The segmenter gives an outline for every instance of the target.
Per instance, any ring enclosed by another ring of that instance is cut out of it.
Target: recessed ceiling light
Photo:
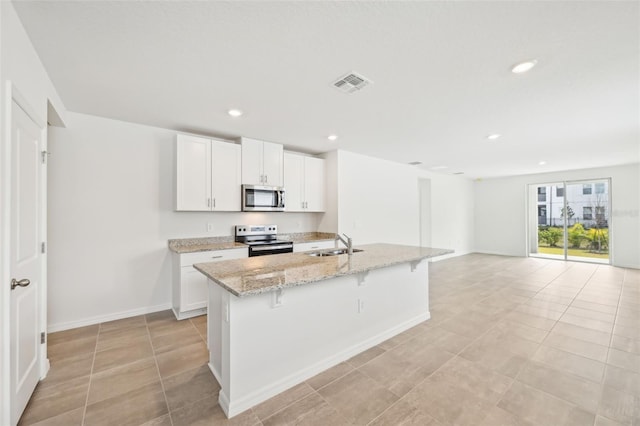
[[[407,163],[410,165],[414,165],[414,166],[422,164],[422,162],[418,161],[415,161]]]
[[[333,134],[330,135],[326,138],[331,141],[336,141],[338,137],[337,135]]]
[[[449,167],[441,165],[443,166],[437,166],[431,167],[431,170],[441,170],[446,169]]]
[[[243,111],[242,111],[238,109],[230,109],[229,111],[228,109],[228,114],[233,117],[239,117],[243,115]]]
[[[545,161],[540,161],[538,164],[542,166],[547,164],[547,162]]]
[[[537,64],[537,60],[528,60],[530,61],[526,61],[519,63],[512,67],[511,71],[514,73],[519,74],[524,73],[530,70]]]
[[[495,140],[501,137],[501,134],[497,134],[497,133],[495,134],[491,134],[486,137],[487,139],[491,140]]]

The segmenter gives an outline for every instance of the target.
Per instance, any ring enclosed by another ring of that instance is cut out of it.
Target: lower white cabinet
[[[329,249],[335,247],[335,242],[332,240],[324,240],[320,241],[317,241],[305,243],[294,243],[293,252],[301,252],[315,250]]]
[[[173,252],[173,290],[172,294],[173,304],[173,311],[177,319],[180,320],[200,315],[207,313],[208,290],[207,285],[207,278],[193,267],[193,264],[244,258],[248,257],[248,248],[231,249],[178,254]]]

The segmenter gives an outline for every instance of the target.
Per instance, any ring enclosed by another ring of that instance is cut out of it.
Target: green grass
[[[568,249],[568,256],[572,256],[593,258],[604,259],[608,259],[609,257],[608,253],[592,253],[586,250],[580,249]],[[538,246],[538,253],[548,254],[555,255],[564,256],[564,249],[561,247],[550,247]]]

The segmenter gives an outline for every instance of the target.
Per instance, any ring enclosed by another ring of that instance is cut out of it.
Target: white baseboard
[[[53,324],[49,324],[47,328],[47,333],[51,333],[95,324],[137,316],[170,309],[172,308],[171,302],[165,304],[147,307],[126,311],[119,312],[110,314],[91,317],[75,321]]]
[[[296,372],[275,382],[256,390],[248,395],[230,404],[228,397],[222,389],[219,394],[219,403],[226,415],[230,418],[237,415],[258,404],[344,361],[381,343],[386,340],[423,322],[430,318],[430,313],[427,312],[404,322],[390,329],[369,338],[312,365]]]

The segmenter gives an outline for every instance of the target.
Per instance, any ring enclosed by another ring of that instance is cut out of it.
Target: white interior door
[[[12,162],[10,256],[11,285],[10,308],[10,350],[11,424],[16,424],[35,388],[39,379],[40,352],[39,347],[39,292],[42,269],[40,245],[40,230],[41,174],[42,170],[41,149],[42,130],[38,126],[22,109],[18,104],[12,101],[11,124]]]

